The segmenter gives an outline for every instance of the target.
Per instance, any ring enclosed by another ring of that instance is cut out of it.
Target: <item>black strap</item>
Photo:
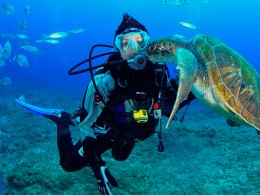
[[[116,53],[115,53],[109,56],[105,63],[105,64],[107,63],[121,59],[122,59],[119,52],[118,52]],[[101,74],[103,74],[107,72],[109,69],[110,71],[110,67],[108,66],[104,66],[104,68],[102,68],[96,71],[94,76]],[[88,84],[87,87],[86,87],[82,101],[82,106],[84,109],[84,104],[85,100],[88,87]]]

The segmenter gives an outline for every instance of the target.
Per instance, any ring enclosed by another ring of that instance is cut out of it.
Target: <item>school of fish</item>
[[[12,82],[10,78],[6,76],[1,76],[4,68],[7,64],[15,62],[17,64],[22,67],[28,67],[30,63],[28,62],[31,60],[26,57],[30,54],[44,54],[40,50],[37,45],[44,43],[51,44],[59,44],[61,39],[67,37],[72,34],[76,34],[84,32],[86,30],[83,28],[78,28],[66,31],[53,32],[49,34],[39,34],[39,39],[35,40],[31,40],[27,34],[29,25],[28,18],[31,14],[31,10],[29,5],[24,5],[23,10],[24,15],[23,19],[17,21],[16,26],[20,33],[16,34],[10,33],[5,33],[3,28],[0,27],[0,85],[6,86],[12,84]],[[5,16],[12,16],[16,14],[16,9],[12,4],[8,4],[4,1],[0,6],[0,18],[1,14]],[[19,51],[25,51],[17,53],[12,49],[17,47],[13,41],[11,41],[18,38],[19,42],[18,48],[20,48]]]

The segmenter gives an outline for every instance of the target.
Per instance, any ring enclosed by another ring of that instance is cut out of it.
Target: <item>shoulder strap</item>
[[[116,52],[118,53],[115,53],[109,56],[105,63],[106,65],[106,63],[114,61],[119,60],[121,59],[120,52]],[[109,70],[110,70],[109,66],[104,66],[104,68],[102,68],[98,69],[95,73],[95,75],[103,74],[107,72]],[[84,108],[84,104],[85,100],[88,87],[88,84],[87,87],[86,87],[82,101],[82,108]]]

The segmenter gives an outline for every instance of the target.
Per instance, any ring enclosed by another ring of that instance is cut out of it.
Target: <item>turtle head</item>
[[[162,39],[156,40],[152,42],[147,46],[146,51],[146,55],[149,59],[150,60],[156,62],[176,62],[176,50],[181,47],[185,47],[184,44],[185,43],[186,44],[185,40],[186,40],[183,36],[179,35],[174,35],[176,36],[169,37]]]

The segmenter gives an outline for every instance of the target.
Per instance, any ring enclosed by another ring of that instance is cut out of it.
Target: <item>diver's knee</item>
[[[74,172],[77,170],[71,166],[67,163],[60,163],[60,164],[64,171],[69,172]]]
[[[128,158],[130,154],[126,155],[122,154],[124,155],[120,154],[122,155],[114,154],[112,153],[113,158],[118,161],[125,161],[127,158],[128,160]]]

